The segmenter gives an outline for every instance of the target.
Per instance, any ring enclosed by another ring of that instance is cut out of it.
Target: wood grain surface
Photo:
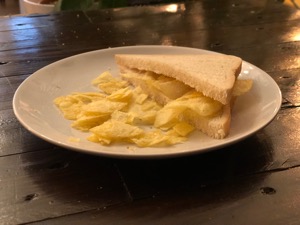
[[[299,80],[300,66],[300,11],[285,5],[280,1],[231,1],[205,1],[189,1],[172,4],[146,6],[83,12],[79,11],[65,12],[47,15],[37,15],[0,17],[0,224],[144,224],[179,225],[186,224],[263,225],[299,224],[300,218],[300,84]],[[205,49],[239,56],[270,74],[282,90],[283,102],[281,109],[272,123],[252,136],[238,143],[216,151],[190,156],[165,159],[146,159],[136,160],[108,158],[89,155],[66,150],[44,141],[33,135],[18,122],[12,110],[12,98],[18,86],[35,71],[51,63],[69,56],[93,50],[120,46],[152,44],[182,46]]]

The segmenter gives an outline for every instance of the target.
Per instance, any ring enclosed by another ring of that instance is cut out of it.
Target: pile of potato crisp
[[[54,101],[55,105],[59,108],[65,118],[72,121],[71,126],[75,129],[90,133],[88,140],[94,142],[104,145],[109,145],[113,143],[133,143],[140,147],[159,146],[165,146],[185,142],[188,136],[194,129],[194,127],[184,122],[176,120],[176,108],[170,111],[159,105],[148,97],[139,87],[134,88],[125,81],[112,76],[110,72],[106,71],[92,81],[92,84],[100,90],[94,92],[72,93],[70,95],[58,97]]]

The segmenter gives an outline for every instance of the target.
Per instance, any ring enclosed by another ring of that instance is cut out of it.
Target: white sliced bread
[[[217,54],[178,55],[143,55],[121,54],[117,54],[115,57],[116,63],[119,65],[121,72],[126,69],[133,70],[148,71],[174,78],[180,81],[202,93],[206,96],[210,97],[220,102],[225,105],[230,103],[232,95],[232,91],[235,81],[241,70],[242,60],[238,57],[229,55]]]

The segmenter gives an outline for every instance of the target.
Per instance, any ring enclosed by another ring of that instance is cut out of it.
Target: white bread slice
[[[158,74],[162,74],[166,76],[174,78],[180,81],[202,93],[206,96],[216,100],[225,105],[230,103],[232,95],[232,91],[235,81],[241,70],[242,60],[238,57],[229,55],[217,54],[180,55],[142,55],[118,54],[115,57],[116,62],[119,66],[121,72],[125,70],[130,70],[151,71]]]

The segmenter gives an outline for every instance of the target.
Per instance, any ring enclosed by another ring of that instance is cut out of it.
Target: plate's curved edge
[[[274,109],[274,114],[270,117],[269,121],[254,132],[250,132],[242,136],[223,143],[217,146],[212,146],[205,148],[194,149],[190,151],[186,152],[174,152],[155,154],[140,154],[107,152],[96,152],[81,148],[78,148],[61,143],[54,140],[40,133],[33,129],[22,119],[22,115],[18,112],[17,107],[17,92],[21,89],[24,82],[30,82],[30,79],[34,78],[35,74],[47,67],[52,66],[59,62],[66,60],[66,59],[71,60],[75,57],[83,57],[86,55],[106,51],[117,51],[119,50],[126,51],[126,49],[137,49],[146,48],[151,49],[155,48],[162,49],[160,48],[176,49],[180,50],[181,49],[190,50],[196,52],[198,51],[202,53],[206,52],[212,54],[222,54],[213,51],[198,49],[187,47],[175,46],[145,45],[139,46],[130,46],[111,48],[104,49],[87,52],[65,58],[50,64],[42,68],[34,73],[23,81],[22,83],[17,89],[13,97],[13,111],[17,118],[20,122],[27,130],[46,141],[59,146],[65,148],[77,151],[96,155],[100,155],[108,157],[129,158],[152,158],[175,157],[185,155],[195,154],[200,153],[207,152],[213,150],[222,148],[235,143],[244,139],[252,135],[256,132],[263,128],[273,121],[277,114],[280,108],[282,101],[282,94],[280,89],[274,79],[267,73],[256,66],[245,61],[242,62],[252,66],[268,76],[272,80],[273,84],[277,88],[280,98],[280,103],[279,101],[275,110]]]
[[[275,109],[274,110],[273,118],[270,121],[266,126],[271,122],[273,121],[273,120],[276,116],[281,108],[282,104],[283,96],[282,97],[282,92],[279,86],[275,80],[266,72],[260,68],[251,63],[248,62],[243,60],[243,64],[249,64],[247,65],[251,66],[262,73],[266,75],[273,84],[273,87],[276,88],[276,92],[278,95],[278,101]]]

